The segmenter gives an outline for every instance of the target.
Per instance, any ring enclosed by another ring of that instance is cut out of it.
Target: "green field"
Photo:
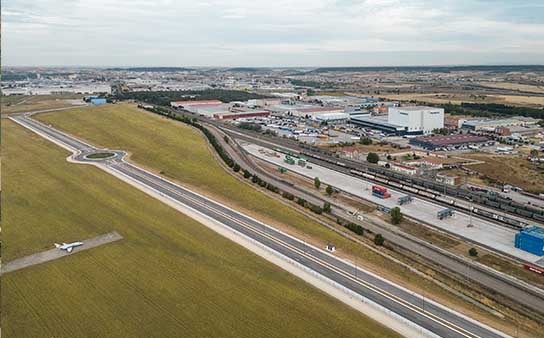
[[[4,96],[0,97],[0,110],[2,114],[16,113],[41,110],[69,107],[74,105],[64,100],[73,99],[81,99],[84,95],[74,94],[59,94],[57,95],[26,95]]]
[[[124,104],[110,104],[89,108],[83,108],[36,115],[37,119],[73,134],[99,147],[127,150],[131,155],[131,160],[207,195],[266,222],[279,226],[303,239],[310,240],[323,247],[327,242],[335,243],[338,255],[348,255],[350,260],[354,260],[380,274],[420,292],[431,295],[443,303],[473,317],[506,330],[512,325],[508,322],[503,322],[462,299],[451,294],[438,286],[362,246],[317,223],[299,212],[239,181],[224,170],[218,163],[201,135],[197,130],[182,123],[143,111],[132,105]]]
[[[67,152],[10,121],[2,122],[3,148],[2,237],[4,261],[52,247],[52,242],[80,240],[115,230],[124,236],[123,240],[2,276],[2,332],[5,337],[301,337],[397,337],[399,336],[352,309],[171,208],[92,166],[66,163]]]

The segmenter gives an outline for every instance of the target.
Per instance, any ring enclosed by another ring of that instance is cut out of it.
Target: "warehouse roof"
[[[414,140],[421,142],[425,142],[440,146],[452,144],[473,143],[480,142],[484,142],[488,140],[488,138],[483,136],[471,135],[449,135],[445,136],[429,136],[419,137]]]
[[[437,110],[442,109],[444,108],[440,108],[425,106],[403,106],[401,107],[390,107],[392,108],[399,111],[410,111],[429,110]]]
[[[312,107],[310,108],[299,108],[295,109],[299,112],[308,113],[316,112],[331,111],[343,111],[344,109],[345,108],[333,107]]]

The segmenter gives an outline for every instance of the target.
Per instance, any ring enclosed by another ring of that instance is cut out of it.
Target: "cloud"
[[[511,63],[541,63],[544,58],[544,4],[540,1],[472,0],[297,0],[254,0],[160,1],[128,0],[109,1],[101,0],[8,0],[3,3],[2,13],[3,27],[3,53],[5,65],[214,65],[218,66],[325,65],[407,64],[436,63],[479,63],[489,61]],[[431,59],[434,52],[436,60]]]

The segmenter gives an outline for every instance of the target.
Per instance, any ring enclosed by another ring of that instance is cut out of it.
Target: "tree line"
[[[234,90],[212,89],[206,90],[169,91],[153,91],[131,92],[121,92],[117,94],[117,99],[122,100],[128,100],[130,99],[145,102],[156,105],[169,106],[170,102],[188,100],[218,100],[226,103],[234,101],[246,101],[252,99],[261,99],[267,97],[262,95],[243,91]]]

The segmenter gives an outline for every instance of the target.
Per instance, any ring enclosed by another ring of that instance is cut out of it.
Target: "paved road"
[[[404,233],[397,227],[382,223],[377,224],[367,221],[362,221],[352,218],[352,222],[360,225],[374,233],[380,233],[389,241],[447,269],[452,272],[474,281],[487,288],[527,307],[544,314],[544,292],[535,287],[527,286],[515,279],[505,276],[473,262],[456,257],[442,249],[427,243],[411,235]],[[208,127],[233,159],[244,167],[250,168],[268,181],[277,186],[283,191],[287,191],[303,198],[316,205],[322,205],[326,200],[333,205],[331,212],[333,216],[347,218],[347,210],[354,209],[340,204],[339,202],[311,194],[305,190],[289,184],[257,166],[250,159],[245,156],[243,148],[237,146],[237,151],[233,149],[233,142],[225,143],[221,134],[213,127]]]
[[[99,162],[104,166],[124,176],[177,202],[189,207],[218,221],[228,227],[303,265],[321,275],[353,291],[383,307],[441,337],[453,338],[464,337],[480,337],[493,338],[506,336],[475,321],[471,320],[440,305],[353,266],[321,250],[307,244],[238,212],[126,162],[120,156]],[[74,151],[89,153],[100,151],[65,134],[31,119],[27,116],[11,118],[15,121],[60,144],[65,143],[67,147],[79,146]],[[88,162],[83,155],[81,161]]]
[[[3,274],[32,266],[61,258],[86,250],[99,246],[123,239],[121,235],[115,231],[89,239],[83,241],[83,245],[73,249],[72,254],[57,248],[19,258],[3,264],[2,265],[0,274]]]

